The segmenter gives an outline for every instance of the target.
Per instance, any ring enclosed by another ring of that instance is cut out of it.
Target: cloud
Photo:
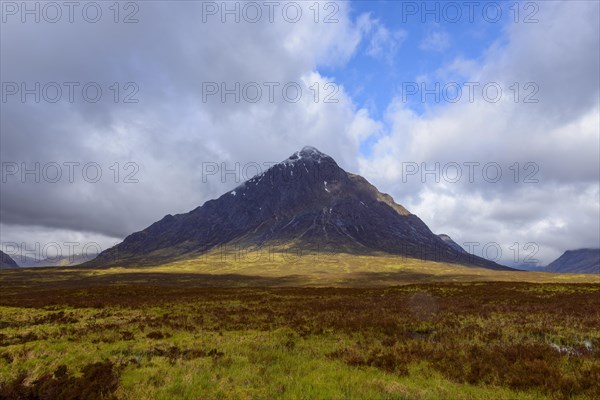
[[[309,3],[303,4],[302,19],[289,23],[277,9],[272,22],[265,16],[257,22],[227,20],[224,24],[220,15],[203,15],[203,2],[140,2],[137,24],[114,23],[109,8],[100,22],[21,23],[17,17],[2,24],[2,81],[26,83],[29,88],[52,82],[80,82],[73,103],[65,96],[55,103],[36,101],[30,95],[24,104],[17,95],[2,105],[1,138],[1,160],[19,168],[2,183],[1,200],[2,241],[12,241],[30,228],[30,242],[48,240],[47,230],[86,232],[108,238],[121,238],[143,228],[167,214],[187,212],[240,183],[257,163],[266,169],[269,162],[277,162],[309,143],[334,156],[345,167],[356,170],[359,142],[378,128],[365,110],[358,109],[335,78],[319,75],[317,67],[344,64],[355,54],[363,34],[349,14],[347,3],[340,2],[334,23],[315,22]],[[96,104],[83,100],[80,87],[89,82],[98,83],[104,94]],[[236,94],[205,96],[207,82],[228,90],[240,86]],[[262,89],[262,95],[256,103],[239,94],[245,86]],[[48,178],[56,164],[60,166],[63,178],[51,183]],[[126,83],[133,82],[137,103],[123,103],[124,96],[134,92]],[[21,177],[22,167],[35,169],[38,164],[38,183],[34,173]],[[207,175],[206,165],[217,165],[220,173]],[[71,163],[76,163],[73,182],[66,177]],[[103,173],[98,181],[92,180],[95,169]],[[300,88],[302,96],[296,101],[294,90]],[[269,87],[273,88],[274,100],[270,101]]]
[[[0,199],[1,241],[30,243],[89,238],[107,245],[169,214],[186,212],[232,188],[255,171],[253,167],[279,161],[308,143],[333,156],[345,169],[362,174],[426,221],[434,231],[448,233],[457,241],[499,242],[503,250],[503,261],[511,262],[511,245],[537,242],[541,263],[548,262],[568,248],[599,246],[599,115],[598,4],[593,2],[540,2],[539,24],[511,24],[480,59],[457,58],[434,70],[418,70],[427,86],[455,81],[480,83],[471,102],[465,87],[458,102],[431,101],[416,110],[399,96],[390,103],[383,120],[375,120],[366,109],[357,107],[345,86],[336,81],[336,70],[348,66],[359,51],[390,64],[409,36],[408,27],[385,25],[367,13],[353,17],[348,2],[337,2],[336,23],[315,22],[311,3],[302,3],[302,18],[296,22],[287,22],[278,9],[273,20],[221,22],[221,15],[203,15],[203,2],[142,2],[134,24],[113,23],[109,8],[101,22],[20,23],[19,17],[3,23],[0,44],[3,83],[96,82],[103,90],[103,98],[95,104],[82,100],[79,85],[75,102],[21,101],[18,96],[2,105],[0,158],[20,169],[1,183]],[[262,95],[256,103],[229,93],[206,96],[206,83],[222,88],[261,88]],[[452,43],[446,32],[436,26],[422,41],[422,50],[441,51]],[[499,85],[504,92],[497,102],[487,101],[481,87],[489,83]],[[62,166],[62,179],[55,183],[43,178],[36,184],[34,176],[51,172],[55,163]],[[494,183],[482,171],[487,163],[497,163],[504,174]],[[451,163],[460,164],[463,175],[457,183],[447,182]],[[296,103],[286,99],[282,89],[287,84],[303,93]],[[423,168],[435,169],[438,162],[442,178],[438,184]],[[124,96],[133,93],[127,83],[133,81],[137,103],[123,103]],[[473,182],[467,180],[469,162],[479,162]],[[73,182],[68,181],[66,163],[76,163]],[[86,164],[101,169],[101,179],[92,181],[93,167],[84,172]],[[362,157],[358,149],[374,140],[376,144]],[[40,170],[21,177],[22,167],[34,168],[37,162]],[[421,170],[405,178],[407,162]],[[274,100],[270,102],[268,84],[275,83]],[[207,173],[207,166],[219,168],[216,173]],[[538,103],[524,103],[525,98],[537,99]],[[537,182],[524,182],[531,173]]]
[[[447,32],[440,30],[436,30],[428,32],[421,42],[419,47],[423,50],[428,51],[441,52],[447,49],[450,45],[450,36]]]
[[[358,27],[366,36],[367,44],[365,52],[368,56],[385,61],[392,64],[398,51],[408,35],[407,31],[402,29],[392,30],[385,26],[379,19],[375,19],[369,14],[363,14],[357,21]]]
[[[386,117],[387,133],[375,144],[371,156],[361,159],[361,172],[426,221],[434,231],[448,233],[458,241],[499,242],[505,250],[503,262],[512,263],[508,248],[513,244],[538,243],[541,263],[547,263],[567,249],[600,246],[600,205],[598,201],[600,176],[600,144],[599,63],[597,50],[600,46],[597,3],[585,2],[568,3],[549,2],[540,4],[540,24],[516,24],[508,26],[504,36],[492,45],[475,68],[474,61],[455,60],[445,68],[438,70],[435,77],[442,87],[459,75],[463,75],[461,82],[478,83],[472,100],[465,86],[458,101],[452,103],[442,96],[438,102],[430,99],[419,114],[398,96],[388,108]],[[496,183],[481,171],[487,163],[497,163],[503,176]],[[462,166],[462,178],[457,182],[448,182],[454,177],[448,173],[445,180],[443,169],[454,164]],[[468,169],[464,163],[479,162],[473,183],[467,177]],[[440,182],[435,182],[435,174],[422,174],[425,169],[434,170],[437,162],[440,166]],[[407,162],[418,165],[419,173],[406,177]],[[493,88],[486,97],[483,89],[488,83]],[[502,96],[496,99],[495,87],[502,88]],[[426,88],[435,87],[430,76]]]
[[[40,260],[48,258],[54,258],[58,256],[69,257],[82,254],[91,257],[103,250],[107,249],[119,243],[122,239],[115,237],[111,237],[91,232],[66,229],[60,229],[26,225],[10,225],[0,224],[0,236],[2,236],[1,250],[10,255],[16,262],[20,264],[27,259]]]

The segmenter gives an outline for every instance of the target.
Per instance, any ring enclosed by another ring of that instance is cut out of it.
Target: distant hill
[[[0,269],[10,269],[19,268],[19,265],[8,255],[2,251],[0,249]]]
[[[156,265],[171,261],[196,257],[218,247],[227,246],[247,248],[281,246],[291,249],[357,254],[371,254],[380,253],[404,255],[408,257],[502,270],[512,270],[486,259],[469,254],[453,242],[449,243],[432,232],[422,220],[394,201],[391,196],[380,192],[363,177],[345,171],[329,156],[312,147],[307,146],[269,169],[219,197],[185,214],[169,215],[140,232],[133,233],[121,243],[103,252],[95,259],[85,264],[92,266],[123,265]]]
[[[547,267],[532,263],[524,263],[526,264],[513,265],[513,268],[520,270],[534,272],[547,272],[546,268]]]
[[[546,272],[565,273],[592,274],[600,274],[600,249],[580,249],[578,250],[568,250],[561,256],[546,267]]]
[[[65,256],[61,256],[51,257],[44,259],[40,259],[33,257],[22,257],[22,259],[19,259],[21,267],[25,268],[38,267],[63,266],[72,266],[84,263],[93,259],[96,255],[86,255],[76,254],[78,255]]]

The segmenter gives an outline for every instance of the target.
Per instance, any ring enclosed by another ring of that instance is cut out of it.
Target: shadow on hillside
[[[293,275],[278,277],[257,276],[236,274],[225,274],[219,275],[211,274],[189,273],[139,272],[105,273],[101,270],[88,271],[80,270],[59,270],[55,268],[47,268],[39,269],[33,270],[29,269],[20,271],[14,270],[0,273],[0,282],[3,289],[18,288],[59,288],[132,284],[190,286],[275,286],[302,285],[306,280],[300,275]]]
[[[470,281],[491,280],[487,278],[469,274],[448,274],[440,275],[402,271],[389,271],[387,272],[356,272],[348,276],[343,282],[348,286],[388,286],[418,283],[441,282],[461,282]]]
[[[430,274],[406,271],[380,272],[362,272],[321,276],[316,280],[314,276],[292,275],[272,277],[236,274],[225,274],[175,273],[144,271],[119,272],[115,273],[100,269],[89,270],[81,269],[67,269],[53,268],[13,270],[0,272],[0,284],[2,291],[0,298],[0,305],[33,307],[67,304],[92,307],[102,298],[104,303],[113,301],[120,304],[138,304],[142,302],[169,301],[175,298],[185,297],[197,290],[215,293],[225,291],[229,288],[326,287],[353,288],[364,288],[385,287],[419,283],[450,282],[460,282],[482,280],[472,275],[447,275],[439,276]]]
[[[137,285],[191,287],[266,287],[289,286],[348,286],[352,287],[387,286],[403,284],[436,281],[462,281],[475,278],[470,274],[438,275],[409,271],[396,271],[376,272],[332,273],[330,277],[325,274],[307,276],[299,274],[293,274],[282,276],[269,276],[234,274],[215,274],[142,271],[128,272],[107,272],[101,269],[88,270],[80,269],[60,269],[55,267],[4,271],[0,275],[0,283],[6,294],[14,290],[50,289],[69,288],[83,288],[92,286]]]

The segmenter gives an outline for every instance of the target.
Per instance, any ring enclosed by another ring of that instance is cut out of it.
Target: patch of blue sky
[[[469,76],[468,67],[475,66],[484,58],[487,50],[495,43],[501,42],[506,25],[514,22],[515,18],[522,19],[532,10],[524,8],[531,2],[501,1],[459,1],[455,2],[433,1],[353,1],[351,5],[352,18],[358,18],[364,31],[364,38],[352,59],[344,66],[318,68],[325,76],[332,76],[343,86],[358,106],[367,108],[373,117],[381,119],[393,98],[402,99],[403,88],[407,90],[412,83],[428,83],[424,88],[433,89],[436,81],[442,85],[455,81],[460,83]],[[435,96],[427,95],[422,103],[421,93],[405,99],[416,112],[421,113],[427,109],[427,103],[436,102]],[[358,17],[363,14],[369,14],[369,19]]]
[[[351,18],[356,19],[363,32],[363,39],[354,55],[345,66],[318,68],[323,75],[333,77],[342,85],[358,107],[368,109],[371,116],[385,124],[385,112],[393,100],[400,101],[419,115],[430,111],[445,100],[434,94],[425,94],[424,90],[435,91],[436,83],[442,87],[455,81],[460,85],[469,80],[471,70],[484,60],[486,53],[493,45],[503,45],[505,28],[511,23],[530,23],[535,20],[537,3],[529,1],[351,1]],[[362,144],[361,153],[367,156],[374,139],[370,138]],[[418,93],[408,94],[415,89],[415,83],[418,87]]]

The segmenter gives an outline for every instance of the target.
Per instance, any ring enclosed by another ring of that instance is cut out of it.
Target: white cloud
[[[420,48],[423,50],[430,51],[441,52],[447,49],[450,45],[450,36],[447,32],[440,30],[435,30],[427,33],[427,34],[423,39],[420,44]]]
[[[358,18],[357,24],[359,28],[367,37],[367,47],[365,52],[368,56],[386,61],[388,63],[393,63],[395,56],[408,35],[406,30],[400,29],[396,30],[392,30],[385,26],[379,19],[375,19],[369,14],[364,14]]]
[[[464,80],[480,83],[472,103],[465,92],[457,104],[442,100],[437,104],[429,105],[419,115],[398,97],[390,106],[386,117],[390,132],[375,145],[371,156],[361,160],[361,171],[381,188],[390,192],[410,210],[423,217],[433,230],[457,236],[457,241],[499,242],[506,249],[513,243],[537,242],[540,247],[538,256],[544,264],[567,249],[600,246],[600,206],[598,202],[600,177],[599,64],[597,50],[600,46],[597,3],[587,2],[566,3],[550,2],[540,5],[540,24],[511,24],[506,32],[506,44],[494,44],[476,68],[473,61],[454,60],[447,68],[437,71],[436,77],[442,86],[458,74],[467,75]],[[422,180],[419,175],[402,183],[403,162],[426,162],[429,169],[437,161],[443,166],[451,162],[471,162],[496,162],[502,167],[503,177],[498,183],[486,182],[481,175],[471,184],[465,176],[456,184],[435,183],[431,175]],[[501,99],[495,104],[482,98],[481,88],[488,83],[497,83],[504,89]],[[538,183],[523,183],[524,178],[534,170],[525,168],[527,161],[540,168],[535,174]],[[532,93],[537,86],[537,103],[524,103],[525,96]],[[510,167],[519,162],[520,175],[516,184]],[[520,91],[515,103],[515,84]],[[430,76],[427,88],[433,87]],[[505,253],[505,262],[511,262]]]
[[[0,245],[0,249],[8,254],[19,264],[28,259],[41,260],[48,258],[62,257],[69,257],[77,255],[86,255],[92,257],[101,251],[109,248],[120,242],[120,239],[91,232],[41,227],[33,225],[18,226],[7,226],[0,223],[0,233],[3,238]]]

